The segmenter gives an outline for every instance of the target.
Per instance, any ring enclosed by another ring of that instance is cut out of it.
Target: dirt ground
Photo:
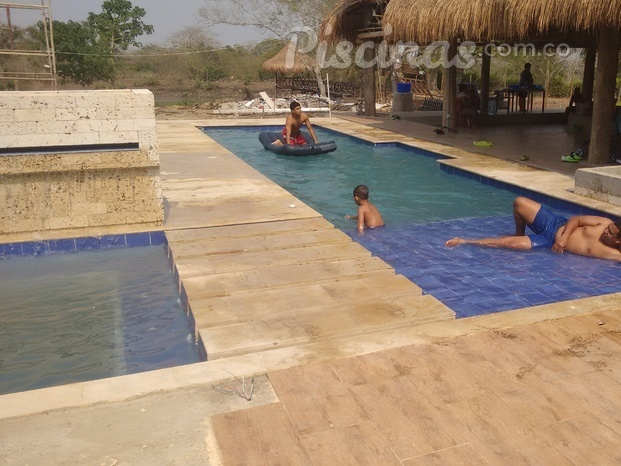
[[[248,101],[231,98],[230,100],[225,99],[219,100],[217,104],[211,103],[194,103],[187,105],[156,105],[155,111],[156,119],[162,120],[179,119],[204,119],[209,118],[213,119],[250,118],[254,119],[271,118],[274,116],[269,112],[262,113],[259,109],[256,114],[216,114],[212,111],[222,105],[237,103],[240,105]],[[546,99],[546,109],[562,109],[566,107],[569,99],[555,98]],[[356,99],[344,99],[345,107],[341,110],[338,109],[333,112],[337,117],[339,112],[344,111],[351,113],[354,109],[346,110],[348,103],[353,103]],[[378,110],[378,115],[389,114],[391,109],[390,102],[387,102],[387,107]],[[302,100],[299,95],[293,97]],[[258,98],[258,92],[256,97],[252,98]],[[266,92],[270,95],[269,91]]]
[[[260,406],[277,402],[277,398],[266,376],[256,377],[254,395],[251,402],[236,396],[219,393],[210,386],[200,386],[167,393],[154,394],[134,400],[73,409],[55,411],[0,421],[0,465],[48,465],[139,466],[166,465],[192,466],[219,464],[217,444],[212,432],[210,417],[215,414]]]

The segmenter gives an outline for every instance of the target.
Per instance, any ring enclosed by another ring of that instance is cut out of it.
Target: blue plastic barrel
[[[402,93],[406,93],[411,92],[412,84],[410,83],[397,83],[397,92]]]

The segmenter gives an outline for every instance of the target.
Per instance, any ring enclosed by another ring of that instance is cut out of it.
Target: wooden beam
[[[605,25],[599,29],[598,33],[596,74],[595,81],[595,93],[592,123],[591,141],[589,149],[588,162],[593,165],[606,165],[609,161],[611,142],[611,138],[613,130],[613,117],[615,106],[615,87],[618,63],[619,43],[619,30]]]

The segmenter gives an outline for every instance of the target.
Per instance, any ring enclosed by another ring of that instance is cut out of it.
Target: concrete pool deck
[[[153,372],[0,396],[0,458],[4,464],[34,463],[43,456],[48,464],[276,464],[455,464],[457,457],[467,464],[540,462],[550,464],[613,464],[621,430],[620,365],[621,293],[454,321],[450,310],[364,250],[311,209],[212,141],[197,126],[249,125],[248,120],[158,121],[158,131],[167,233],[170,250],[211,361]],[[621,216],[621,208],[573,194],[573,177],[446,146],[344,119],[314,118],[313,123],[376,142],[399,141],[456,157],[444,163]],[[211,385],[229,383],[232,375],[256,376],[252,402],[214,391]],[[282,124],[281,118],[252,123]]]

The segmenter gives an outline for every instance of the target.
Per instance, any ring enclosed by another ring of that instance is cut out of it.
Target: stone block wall
[[[163,225],[163,204],[161,190],[153,95],[149,90],[106,90],[102,91],[68,91],[0,92],[0,235],[51,230],[77,229],[110,225],[143,224],[147,227]]]
[[[602,167],[578,169],[575,174],[575,193],[594,199],[609,203],[614,205],[621,206],[621,166],[612,166],[608,167]]]

